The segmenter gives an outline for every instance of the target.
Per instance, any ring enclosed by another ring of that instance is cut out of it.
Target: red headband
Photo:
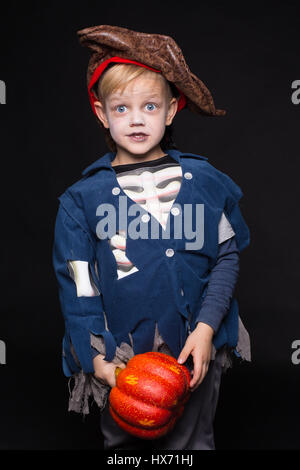
[[[111,62],[122,63],[130,63],[144,67],[154,72],[161,73],[160,71],[150,67],[142,63],[123,58],[115,56],[106,60],[99,65],[95,70],[91,78],[88,86],[88,90],[90,102],[94,113],[97,115],[95,109],[94,102],[98,100],[93,93],[91,89],[92,87],[97,81],[103,72]],[[176,88],[180,94],[180,97],[178,103],[178,107],[177,112],[184,108],[186,104],[186,98],[184,94],[176,86]]]

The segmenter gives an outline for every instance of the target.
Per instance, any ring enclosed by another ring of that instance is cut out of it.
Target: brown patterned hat
[[[97,99],[93,93],[92,88],[108,65],[113,62],[134,63],[160,73],[177,88],[180,96],[178,104],[178,111],[186,107],[196,113],[208,116],[225,116],[226,110],[216,109],[211,93],[201,80],[191,72],[178,45],[171,37],[164,35],[143,33],[116,26],[104,25],[90,27],[77,31],[80,43],[89,49],[91,53],[87,73],[87,80],[89,97],[93,111],[96,115],[94,103]]]

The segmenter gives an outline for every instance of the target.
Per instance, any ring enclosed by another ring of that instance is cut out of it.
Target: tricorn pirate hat
[[[87,73],[87,79],[89,98],[93,110],[96,115],[94,103],[97,99],[93,93],[92,88],[108,65],[112,63],[134,63],[160,73],[177,88],[180,95],[178,106],[178,112],[185,107],[196,113],[208,116],[222,116],[226,114],[225,110],[215,108],[214,102],[211,93],[201,80],[191,72],[178,45],[171,37],[164,35],[143,33],[116,26],[100,25],[85,28],[76,32],[82,45],[89,48],[91,52]]]

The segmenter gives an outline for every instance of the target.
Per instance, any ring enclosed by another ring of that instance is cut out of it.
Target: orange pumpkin
[[[116,386],[112,388],[109,397],[109,409],[113,418],[121,428],[131,434],[144,439],[156,439],[166,434],[171,430],[182,413],[185,405],[190,396],[189,384],[191,379],[190,374],[186,366],[179,364],[175,358],[167,354],[156,352],[148,352],[134,356],[128,362],[125,369],[116,368]]]

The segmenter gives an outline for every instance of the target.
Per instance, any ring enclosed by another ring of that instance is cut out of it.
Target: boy
[[[182,153],[174,147],[170,127],[177,112],[186,107],[202,115],[224,115],[225,111],[215,109],[211,94],[205,86],[189,69],[177,44],[167,36],[145,34],[114,26],[100,25],[79,31],[80,42],[92,50],[88,71],[88,90],[91,104],[111,151],[84,170],[82,179],[70,187],[59,197],[60,203],[56,221],[53,260],[66,327],[63,345],[63,366],[65,375],[76,378],[69,410],[88,412],[87,398],[92,394],[101,409],[101,427],[105,449],[138,449],[152,447],[163,449],[214,449],[213,425],[222,369],[229,365],[232,351],[249,360],[249,339],[238,314],[237,302],[233,295],[239,268],[239,252],[249,244],[249,231],[240,212],[238,202],[242,195],[240,188],[226,175],[217,170],[200,155]],[[115,367],[125,367],[130,356],[152,350],[172,355],[189,368],[192,374],[190,385],[192,394],[181,417],[171,432],[153,443],[136,438],[122,431],[110,416],[107,399],[110,388],[115,386]]]

